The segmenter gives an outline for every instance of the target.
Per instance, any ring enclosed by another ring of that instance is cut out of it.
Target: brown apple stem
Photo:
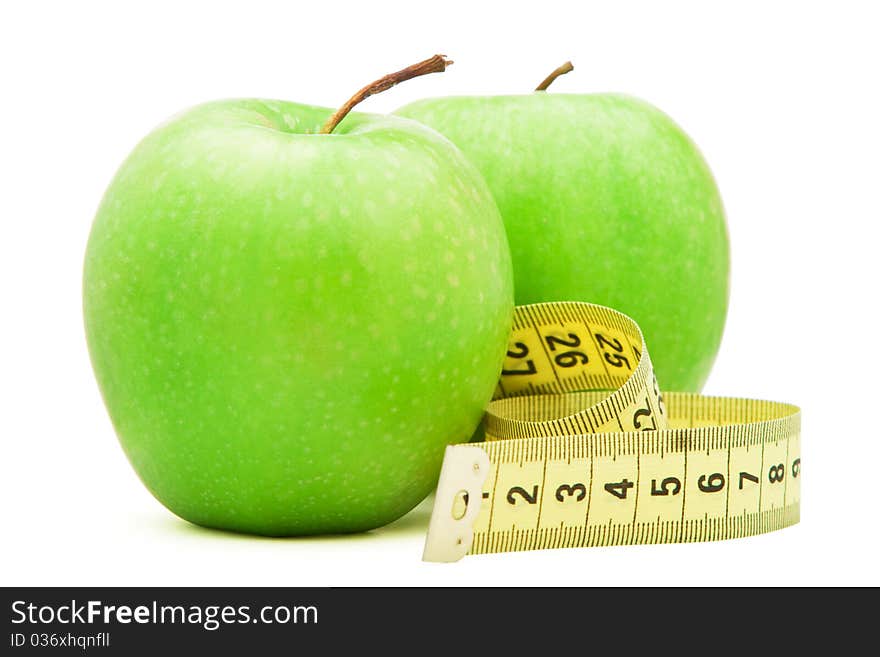
[[[319,134],[330,134],[351,110],[358,104],[370,96],[387,90],[399,83],[417,77],[432,73],[443,72],[449,66],[453,64],[452,60],[447,59],[445,55],[438,54],[430,58],[383,77],[364,87],[356,93],[329,118],[320,130]]]
[[[575,68],[570,61],[567,61],[557,68],[549,75],[536,87],[535,91],[546,91],[549,86],[560,76],[570,72]]]

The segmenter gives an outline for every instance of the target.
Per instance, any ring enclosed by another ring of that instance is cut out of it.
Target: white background
[[[868,2],[717,3],[457,2],[151,2],[146,3],[4,2],[0,11],[0,237],[2,416],[0,583],[124,585],[419,585],[880,584],[876,558],[880,449],[877,379],[877,226],[880,219],[880,118],[878,20]],[[699,143],[720,184],[729,216],[733,270],[729,320],[719,357],[705,393],[787,400],[803,406],[803,523],[775,534],[722,543],[550,551],[467,558],[454,566],[420,562],[429,505],[387,528],[348,538],[260,539],[199,529],[173,517],[144,490],[120,450],[92,377],[82,329],[80,288],[82,256],[94,210],[115,169],[141,136],[169,115],[203,100],[234,96],[275,97],[335,107],[364,83],[439,51],[457,62],[447,73],[416,80],[367,101],[365,111],[389,111],[424,95],[525,92],[569,57],[578,68],[553,86],[557,92],[625,91],[648,99],[673,116]]]

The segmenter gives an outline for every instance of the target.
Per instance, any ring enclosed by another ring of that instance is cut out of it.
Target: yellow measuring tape
[[[799,521],[800,483],[800,410],[791,404],[680,393],[660,393],[640,328],[631,318],[608,308],[585,303],[561,302],[516,307],[509,349],[498,387],[484,419],[485,442],[447,446],[424,552],[426,561],[456,561],[465,555],[546,548],[716,540],[747,536],[783,528]]]

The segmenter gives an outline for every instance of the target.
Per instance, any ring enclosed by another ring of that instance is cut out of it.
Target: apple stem
[[[536,87],[535,91],[546,91],[549,86],[560,76],[570,72],[575,68],[570,61],[567,61],[558,67],[549,75]]]
[[[329,118],[318,134],[330,134],[351,110],[358,104],[370,96],[387,90],[401,82],[427,74],[443,72],[449,66],[453,64],[452,60],[447,59],[445,55],[438,54],[430,58],[407,67],[397,72],[386,75],[364,87],[356,93]]]

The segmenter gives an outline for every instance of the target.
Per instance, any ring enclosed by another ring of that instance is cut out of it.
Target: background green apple
[[[661,387],[672,390],[699,390],[705,381],[720,343],[728,303],[729,247],[723,208],[713,177],[695,145],[671,119],[644,101],[621,95],[565,95],[540,92],[527,95],[488,97],[454,97],[420,100],[397,111],[440,131],[462,149],[483,174],[503,216],[513,257],[516,302],[522,304],[545,301],[578,300],[610,306],[635,318],[644,331]]]
[[[102,201],[90,235],[84,266],[84,316],[91,358],[104,399],[125,452],[148,489],[176,515],[205,526],[275,535],[366,530],[396,519],[418,503],[436,483],[444,445],[469,439],[495,386],[510,329],[513,297],[510,256],[499,212],[480,174],[447,140],[415,122],[400,118],[351,113],[332,135],[315,134],[333,110],[284,102],[233,100],[207,104],[181,114],[148,135],[122,166]]]

